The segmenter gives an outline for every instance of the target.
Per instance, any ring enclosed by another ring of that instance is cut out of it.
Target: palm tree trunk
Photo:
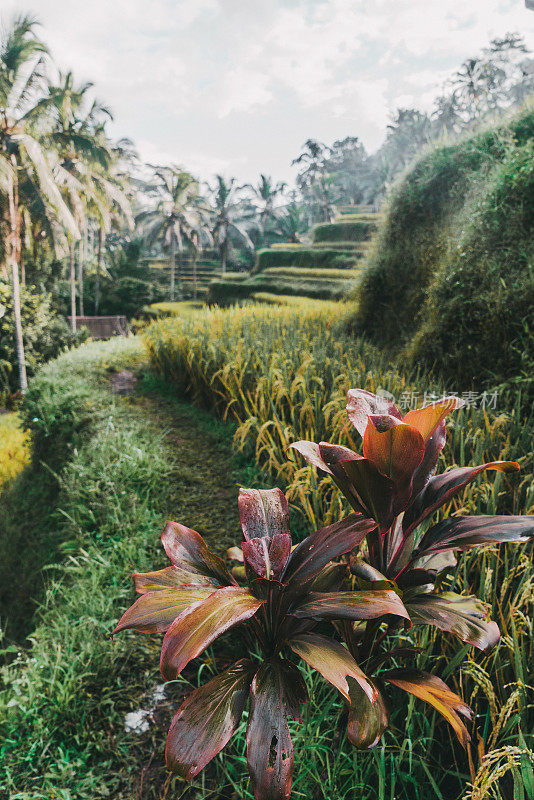
[[[225,228],[224,233],[223,239],[221,245],[221,264],[222,274],[226,273],[227,260],[228,248],[228,228]]]
[[[97,266],[95,286],[95,304],[94,311],[96,317],[99,311],[100,291],[101,270],[103,253],[104,239],[104,232],[101,225],[99,228],[97,256]]]
[[[78,283],[79,305],[79,316],[82,317],[84,316],[84,289],[83,266],[83,234],[79,241],[78,248]]]
[[[75,264],[75,243],[71,236],[69,240],[70,272],[71,302],[71,322],[72,332],[76,333],[76,287]]]
[[[174,235],[171,236],[170,253],[170,265],[171,269],[170,290],[170,299],[173,303],[175,296],[175,269],[176,265],[175,246],[175,240]]]
[[[20,234],[18,200],[18,189],[16,180],[16,162],[13,156],[12,161],[14,166],[15,176],[9,178],[8,187],[9,231],[8,259],[11,264],[14,318],[15,322],[15,332],[20,389],[23,394],[27,391],[27,380],[22,326],[20,296],[18,257],[20,250]]]

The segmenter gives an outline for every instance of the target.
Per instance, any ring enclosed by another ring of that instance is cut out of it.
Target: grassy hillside
[[[527,373],[534,361],[534,111],[530,110],[515,118],[452,145],[437,147],[423,156],[395,187],[357,291],[357,304],[349,320],[349,326],[378,344],[402,350],[410,365],[438,366],[448,380],[455,380],[455,388],[466,388],[476,381],[488,384]]]

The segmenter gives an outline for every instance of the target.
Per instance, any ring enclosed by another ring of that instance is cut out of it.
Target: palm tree
[[[284,191],[287,185],[283,182],[274,183],[271,177],[260,173],[260,179],[256,185],[247,184],[246,187],[252,191],[258,210],[260,237],[264,241],[266,225],[268,221],[276,218],[274,206],[276,200]]]
[[[301,206],[294,202],[291,202],[284,208],[282,212],[277,218],[276,222],[275,233],[282,237],[286,241],[290,243],[299,243],[301,234],[306,230],[306,226]]]
[[[326,161],[331,154],[330,148],[317,140],[309,139],[304,144],[303,152],[292,161],[292,165],[298,165],[303,167],[297,176],[297,184],[304,197],[308,199],[312,207],[312,221],[315,215],[313,211],[314,207],[319,209],[319,220],[325,222],[331,222],[333,216],[332,181],[326,169]]]
[[[169,167],[154,167],[154,181],[145,185],[144,189],[147,195],[154,197],[156,201],[155,207],[141,212],[136,219],[149,245],[159,241],[168,249],[170,256],[171,277],[170,282],[170,300],[175,301],[175,291],[176,254],[178,253],[179,276],[181,276],[185,246],[192,248],[196,240],[209,238],[208,223],[208,208],[201,197],[199,183],[191,174],[175,165]]]
[[[54,128],[50,135],[51,142],[59,154],[59,162],[56,166],[56,174],[63,187],[71,209],[82,233],[79,243],[78,258],[78,295],[80,316],[84,316],[84,279],[83,275],[84,247],[87,236],[87,220],[90,204],[99,211],[100,215],[106,216],[107,193],[103,188],[106,182],[105,173],[110,168],[111,153],[104,126],[105,120],[112,117],[110,111],[95,99],[86,112],[87,94],[92,87],[92,83],[86,83],[76,88],[73,75],[70,71],[66,73],[59,73],[58,85],[48,85],[48,94],[43,100],[54,119]],[[76,257],[74,240],[69,241],[71,298],[71,321],[73,332],[76,328]]]
[[[232,238],[245,244],[253,250],[253,244],[241,219],[242,203],[238,196],[238,189],[235,178],[226,179],[221,175],[215,175],[216,185],[211,190],[214,206],[214,216],[212,228],[213,237],[217,243],[221,261],[222,274],[226,272],[228,256]]]
[[[21,256],[22,242],[21,238],[22,222],[20,189],[21,180],[26,179],[39,195],[49,214],[66,227],[73,238],[79,238],[79,231],[71,213],[64,202],[54,179],[50,163],[40,141],[41,135],[37,123],[42,116],[42,107],[38,93],[43,85],[46,48],[35,36],[36,21],[25,15],[17,17],[3,35],[0,44],[0,176],[1,186],[7,198],[5,218],[5,246],[7,261],[11,268],[19,379],[21,391],[25,393],[27,385],[20,303],[19,267]]]

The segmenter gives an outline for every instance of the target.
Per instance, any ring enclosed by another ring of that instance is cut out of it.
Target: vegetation
[[[365,267],[357,294],[358,304],[349,324],[378,344],[397,348],[402,345],[411,364],[439,365],[444,375],[462,390],[476,381],[487,385],[527,373],[534,359],[532,345],[534,284],[531,271],[534,210],[532,139],[534,134],[534,113],[530,110],[495,128],[491,128],[453,145],[439,147],[421,158],[393,191],[371,256]],[[381,324],[387,316],[388,325]]]
[[[29,448],[30,442],[28,432],[22,429],[21,422],[16,413],[6,413],[0,415],[0,493],[6,483],[16,477],[22,470],[29,460]]]
[[[159,665],[165,679],[174,681],[188,664],[228,629],[239,626],[248,658],[239,660],[188,696],[173,719],[166,745],[166,765],[187,781],[196,776],[227,743],[239,724],[249,694],[250,704],[246,734],[248,767],[256,800],[290,797],[293,772],[293,748],[288,723],[291,717],[301,720],[301,706],[308,701],[308,690],[296,664],[287,657],[296,654],[338,689],[348,703],[348,741],[360,749],[374,748],[389,725],[389,712],[383,686],[388,683],[432,704],[450,723],[462,745],[467,748],[471,736],[458,714],[472,718],[472,709],[437,676],[411,668],[382,669],[385,663],[413,658],[418,650],[386,638],[404,625],[433,625],[484,651],[493,649],[500,637],[497,624],[485,621],[486,607],[479,599],[437,589],[456,561],[452,552],[504,542],[525,542],[534,537],[534,516],[483,516],[449,518],[417,535],[417,527],[486,469],[509,473],[520,469],[516,462],[496,462],[432,477],[446,437],[445,416],[462,403],[454,397],[409,412],[404,419],[395,404],[362,390],[349,390],[347,410],[350,420],[363,438],[363,458],[345,447],[301,441],[292,445],[313,465],[330,474],[353,508],[353,513],[332,525],[317,530],[293,548],[287,500],[281,490],[240,489],[239,508],[244,541],[241,548],[231,548],[231,556],[245,565],[231,574],[220,559],[210,552],[199,533],[180,524],[168,521],[161,540],[172,565],[158,571],[133,575],[140,596],[122,617],[112,635],[128,628],[145,633],[165,633]],[[347,646],[331,635],[318,634],[316,628],[329,621]],[[367,561],[357,554],[366,541]],[[336,561],[349,552],[349,560]]]

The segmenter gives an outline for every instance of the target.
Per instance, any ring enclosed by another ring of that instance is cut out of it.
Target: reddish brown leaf
[[[289,642],[291,649],[340,691],[347,700],[351,703],[351,685],[355,681],[366,694],[370,702],[374,704],[377,700],[377,690],[362,671],[350,653],[340,642],[315,634],[301,634]]]
[[[145,573],[135,573],[133,576],[136,591],[141,594],[149,592],[159,591],[174,587],[211,587],[213,591],[221,587],[220,582],[207,576],[198,573],[188,572],[174,566],[170,566],[157,571]]]
[[[453,396],[449,396],[419,409],[415,409],[408,412],[405,416],[403,421],[419,431],[425,443],[434,432],[439,424],[444,420],[447,414],[464,406],[466,401]]]
[[[462,714],[471,720],[473,712],[458,695],[451,691],[441,679],[433,675],[417,670],[404,670],[400,669],[381,674],[381,678],[430,704],[447,720],[454,730],[461,744],[466,748],[471,738],[465,726],[457,714]]]
[[[253,674],[252,662],[242,659],[190,694],[183,703],[174,717],[168,734],[165,753],[166,762],[169,769],[188,781],[198,774],[216,754],[220,752],[230,739],[239,723],[248,696]]]
[[[409,620],[409,616],[398,594],[391,590],[374,590],[372,591],[354,591],[315,593],[309,593],[306,602],[298,606],[292,613],[296,618],[311,618],[317,620],[338,620],[342,619],[357,620],[363,620],[374,619],[389,614],[400,616]]]
[[[284,682],[279,660],[273,659],[262,664],[254,678],[251,689],[251,704],[247,729],[247,760],[256,800],[290,800],[293,766],[293,747],[290,736],[284,699]]]
[[[371,416],[364,435],[363,444],[364,456],[371,461],[381,473],[393,481],[400,505],[405,506],[411,494],[413,475],[423,459],[424,453],[424,444],[422,436],[417,430],[393,417],[394,416]]]
[[[433,625],[441,630],[452,633],[466,643],[473,645],[482,650],[488,650],[492,648],[498,643],[500,636],[499,628],[495,622],[486,620],[488,611],[486,605],[476,597],[470,597],[462,596],[453,592],[446,592],[439,594],[424,594],[411,598],[406,603],[406,607],[414,625],[423,624]]]
[[[166,680],[174,680],[180,673],[190,660],[196,657],[214,640],[231,627],[250,618],[258,609],[263,602],[252,595],[248,589],[237,587],[225,587],[214,592],[206,599],[191,606],[176,619],[167,632],[163,641],[160,663],[161,673]]]
[[[352,513],[341,521],[314,532],[296,547],[292,550],[283,578],[283,582],[301,583],[315,577],[329,562],[359,545],[368,533],[376,527],[375,521],[364,517],[360,514]]]
[[[185,572],[196,574],[210,578],[224,585],[236,584],[234,580],[226,568],[222,559],[211,552],[200,535],[195,531],[175,522],[169,521],[162,535],[162,544],[169,558],[174,565]]]
[[[189,587],[181,588],[173,587],[143,594],[124,614],[116,627],[110,635],[112,636],[121,631],[128,628],[145,633],[160,633],[165,632],[176,618],[180,614],[192,604],[198,601],[203,600],[210,596],[214,591],[214,587]]]
[[[359,749],[369,749],[375,746],[380,740],[389,723],[389,715],[385,697],[373,681],[368,679],[370,684],[376,689],[376,699],[372,703],[365,691],[355,681],[351,688],[351,704],[349,708],[347,735],[351,744]]]
[[[425,533],[414,554],[414,560],[418,557],[447,550],[465,550],[478,546],[483,546],[511,542],[521,543],[528,541],[534,537],[534,515],[514,516],[497,516],[481,515],[479,516],[465,516],[449,517],[431,528]]]
[[[363,438],[367,425],[369,415],[382,415],[386,414],[401,419],[402,417],[401,413],[395,404],[391,401],[384,397],[375,395],[367,391],[360,389],[350,389],[347,394],[347,403],[346,408],[349,419],[359,433]]]
[[[286,498],[280,489],[261,490],[240,488],[238,501],[241,524],[245,540],[250,540],[265,537],[271,538],[277,534],[289,535],[289,508]]]

